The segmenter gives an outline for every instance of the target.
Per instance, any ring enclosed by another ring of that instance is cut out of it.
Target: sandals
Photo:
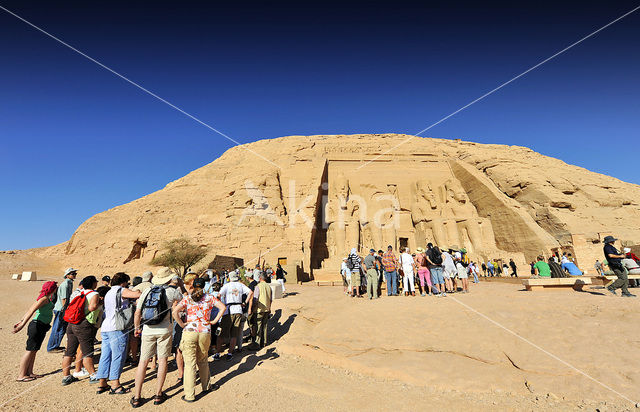
[[[16,378],[16,382],[30,382],[37,379],[35,378],[37,377],[30,376],[28,376],[23,378],[17,379]]]
[[[125,388],[121,385],[117,387],[112,389],[111,388],[109,394],[112,395],[121,395],[126,394],[130,392],[130,389]]]
[[[132,407],[133,408],[137,408],[141,406],[141,398],[137,398],[133,397],[130,399],[130,403]]]
[[[108,386],[104,387],[98,387],[96,394],[101,394],[109,391],[112,389]]]
[[[153,404],[155,405],[159,405],[163,403],[167,398],[165,394],[163,393],[160,395],[155,395],[153,398]]]

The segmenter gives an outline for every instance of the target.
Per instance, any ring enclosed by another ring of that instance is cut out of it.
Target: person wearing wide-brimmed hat
[[[77,270],[73,268],[69,268],[65,270],[64,279],[59,286],[57,292],[57,298],[53,310],[54,317],[49,340],[47,346],[47,351],[49,352],[61,349],[60,345],[66,332],[67,322],[63,319],[65,311],[70,301],[70,297],[73,291],[73,282],[77,275]]]
[[[605,244],[603,251],[610,268],[618,278],[617,280],[607,287],[607,290],[616,296],[615,290],[619,288],[622,290],[622,297],[636,297],[628,291],[628,285],[629,283],[626,269],[622,266],[622,261],[625,257],[625,255],[616,249],[613,244],[618,240],[612,236],[605,236],[603,243]]]
[[[161,268],[156,275],[150,278],[152,285],[143,292],[138,300],[134,316],[135,336],[141,336],[140,358],[136,374],[134,395],[130,402],[134,408],[141,404],[141,391],[149,362],[157,355],[158,366],[156,392],[153,404],[158,405],[164,401],[163,386],[167,372],[168,357],[171,353],[172,345],[172,322],[171,311],[174,306],[184,298],[178,289],[168,286],[175,275],[170,268]],[[145,304],[152,303],[156,296],[164,295],[167,310],[163,313],[158,313],[157,316],[143,324],[143,311],[149,311]]]

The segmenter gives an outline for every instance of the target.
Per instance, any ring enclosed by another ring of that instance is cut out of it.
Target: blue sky
[[[432,2],[417,6],[403,2],[319,3],[268,3],[238,2],[237,6],[213,2],[153,3],[153,7],[121,2],[0,1],[6,7],[242,143],[286,135],[417,132],[638,5],[633,2],[518,2]],[[52,245],[67,240],[84,220],[102,211],[148,194],[219,157],[232,143],[0,10],[0,175],[3,181],[0,208],[0,250]],[[425,133],[425,136],[527,146],[543,154],[636,184],[640,183],[636,146],[640,125],[640,58],[636,48],[640,32],[640,10]]]

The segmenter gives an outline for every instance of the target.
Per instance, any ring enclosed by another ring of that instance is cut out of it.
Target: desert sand
[[[342,288],[288,284],[289,297],[274,301],[269,346],[258,352],[244,351],[232,361],[211,361],[211,370],[221,387],[188,406],[189,410],[246,410],[259,407],[268,411],[299,410],[519,410],[633,410],[640,397],[640,360],[636,355],[640,345],[640,331],[635,325],[640,307],[640,300],[606,296],[599,287],[592,287],[583,292],[569,290],[526,292],[519,283],[484,282],[471,285],[471,293],[445,297],[384,297],[373,301],[349,298],[342,293]],[[39,351],[35,371],[47,376],[30,383],[15,382],[19,360],[24,350],[26,330],[14,336],[10,329],[35,298],[42,282],[18,282],[0,279],[0,355],[2,388],[0,410],[111,410],[129,409],[129,396],[95,395],[95,386],[84,380],[65,387],[61,386],[60,355]],[[166,386],[170,398],[161,408],[146,403],[142,410],[167,410],[186,407],[180,399],[182,388],[176,384],[177,372],[171,367]],[[151,376],[143,390],[143,397],[152,397],[155,383]],[[121,381],[132,386],[134,370],[127,366]]]

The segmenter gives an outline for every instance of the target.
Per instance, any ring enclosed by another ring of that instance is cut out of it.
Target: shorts
[[[67,344],[64,356],[69,357],[75,356],[79,345],[82,352],[83,356],[89,356],[93,354],[94,348],[95,327],[85,319],[80,324],[69,324],[67,328]]]
[[[242,325],[243,318],[243,314],[230,314],[230,318],[231,326],[230,328],[231,336],[236,336],[240,333]]]
[[[457,273],[457,271],[444,268],[443,273],[444,280],[445,279],[450,279],[455,277]]]
[[[360,272],[358,269],[357,271],[353,271],[350,276],[351,280],[351,286],[354,287],[360,287],[361,285],[361,281]]]
[[[28,338],[26,344],[26,351],[38,351],[41,347],[42,343],[45,338],[47,333],[51,326],[40,321],[36,320],[32,320],[29,324],[27,330],[27,334]]]
[[[231,324],[231,316],[230,314],[226,314],[222,316],[220,323],[221,332],[220,337],[221,338],[226,341],[230,338]]]
[[[140,357],[140,361],[150,359],[155,355],[159,358],[167,358],[170,356],[172,347],[172,337],[170,332],[163,334],[146,334],[143,332],[141,340]]]
[[[444,283],[443,270],[441,267],[431,267],[430,270],[432,282],[432,284],[442,284]]]

